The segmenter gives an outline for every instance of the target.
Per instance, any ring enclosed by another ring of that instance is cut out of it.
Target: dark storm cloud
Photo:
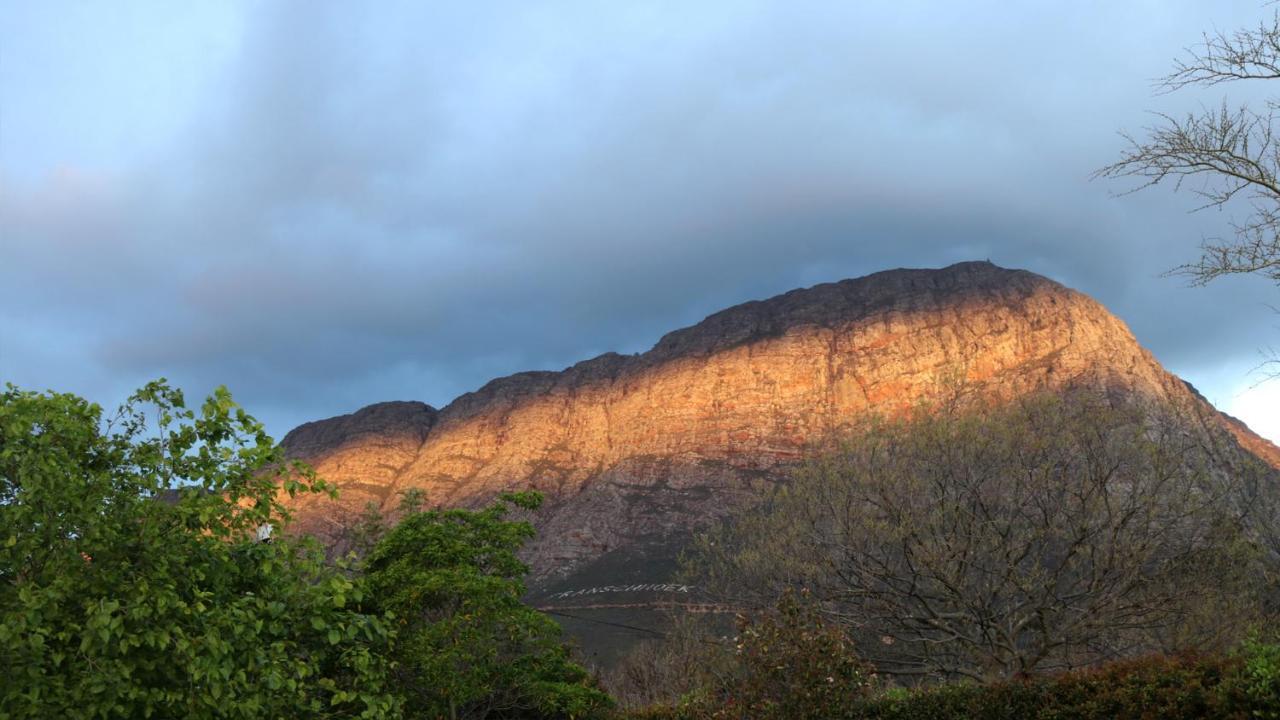
[[[736,302],[896,266],[935,266],[976,258],[1041,272],[1094,295],[1125,319],[1161,360],[1187,375],[1253,359],[1275,288],[1242,279],[1190,290],[1158,274],[1193,255],[1200,237],[1224,231],[1225,215],[1185,213],[1192,199],[1155,191],[1118,200],[1088,175],[1120,150],[1116,129],[1149,121],[1143,110],[1179,111],[1214,96],[1152,97],[1148,81],[1205,28],[1247,24],[1263,12],[1249,2],[1209,11],[1191,2],[1020,7],[995,2],[955,7],[910,3],[600,5],[377,5],[377,12],[310,3],[254,7],[243,16],[237,43],[166,141],[106,170],[64,159],[68,169],[25,180],[0,171],[0,219],[3,235],[0,372],[28,385],[67,387],[102,398],[161,373],[197,391],[225,382],[279,434],[295,423],[391,397],[442,403],[498,374],[533,368],[558,368],[605,350],[643,351],[662,333]]]

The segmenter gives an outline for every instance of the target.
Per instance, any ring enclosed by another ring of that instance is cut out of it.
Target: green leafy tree
[[[182,394],[161,382],[149,384],[105,422],[100,407],[70,394],[25,392],[10,386],[0,395],[0,685],[0,716],[19,718],[132,718],[389,717],[397,715],[399,701],[388,689],[386,651],[390,633],[384,619],[360,610],[362,592],[357,584],[324,563],[314,544],[281,536],[269,543],[258,542],[257,532],[266,525],[278,529],[288,520],[280,495],[325,490],[307,469],[288,464],[263,428],[220,388],[196,411],[186,408]]]
[[[365,570],[370,596],[397,618],[397,680],[406,697],[406,716],[418,718],[580,718],[598,715],[610,703],[606,695],[597,689],[586,671],[572,662],[560,639],[560,629],[549,617],[520,602],[525,590],[522,580],[528,569],[515,554],[534,533],[530,523],[506,519],[511,508],[536,509],[542,498],[535,492],[504,494],[501,501],[483,510],[441,509],[409,513],[381,540],[368,557]]]

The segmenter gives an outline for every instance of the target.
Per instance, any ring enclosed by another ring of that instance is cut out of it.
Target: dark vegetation
[[[859,652],[885,673],[907,683],[964,679],[982,682],[1092,666],[1104,661],[1182,649],[1224,651],[1275,608],[1275,473],[1240,452],[1193,416],[1167,407],[1157,412],[1083,391],[1069,397],[1031,396],[1004,405],[959,400],[894,419],[873,419],[806,466],[761,509],[704,538],[692,558],[692,570],[727,602],[740,607],[765,607],[788,587],[806,587],[830,619],[852,629]]]
[[[1066,720],[1217,718],[1272,718],[1280,716],[1280,645],[1248,641],[1231,654],[1203,656],[1184,654],[1151,656],[1109,663],[1097,668],[1003,680],[984,684],[969,682],[941,684],[911,689],[886,686],[854,652],[845,632],[822,617],[805,597],[787,594],[776,607],[752,620],[740,619],[737,642],[696,690],[675,702],[633,711],[629,716],[638,720],[721,720],[819,718],[858,720]]]
[[[1066,396],[1032,396],[999,405],[962,398],[900,417],[871,419],[807,465],[760,507],[705,535],[685,562],[687,572],[741,612],[736,632],[719,645],[691,641],[713,635],[715,627],[679,625],[667,641],[641,649],[609,681],[619,700],[655,718],[945,718],[1280,717],[1280,646],[1258,634],[1277,626],[1277,474],[1236,449],[1213,425],[1182,408],[1157,408],[1080,391]]]
[[[6,389],[0,402],[0,716],[20,718],[355,718],[1080,718],[1280,718],[1280,646],[1266,632],[1277,619],[1276,474],[1245,456],[1196,418],[1162,408],[1159,412],[1089,394],[1029,398],[999,406],[961,400],[866,424],[821,454],[761,506],[701,539],[684,566],[741,612],[733,628],[683,618],[662,643],[641,647],[602,684],[573,660],[552,620],[520,602],[526,568],[517,557],[541,498],[536,493],[510,493],[483,510],[426,509],[422,495],[406,493],[395,525],[372,508],[349,527],[350,555],[328,560],[314,541],[278,531],[288,521],[284,496],[331,490],[305,467],[287,462],[259,425],[220,390],[197,410],[186,409],[181,394],[156,382],[111,416],[76,396]],[[267,523],[277,529],[271,542],[258,541]]]
[[[912,690],[877,690],[872,686],[848,684],[838,696],[832,684],[807,690],[791,686],[771,686],[766,683],[785,672],[787,666],[770,666],[740,677],[735,685],[719,686],[712,699],[694,698],[673,706],[652,707],[634,712],[630,717],[646,720],[698,720],[823,718],[853,720],[1116,720],[1165,720],[1275,718],[1280,711],[1280,684],[1277,680],[1277,646],[1249,645],[1238,654],[1224,657],[1160,656],[1117,662],[1095,669],[984,684],[957,683]]]

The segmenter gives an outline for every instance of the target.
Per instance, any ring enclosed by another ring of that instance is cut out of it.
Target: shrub
[[[752,618],[740,617],[735,647],[735,660],[728,673],[705,696],[690,703],[688,711],[694,715],[721,719],[738,718],[757,720],[798,717],[834,717],[854,699],[866,697],[872,688],[874,676],[871,668],[857,656],[849,639],[840,627],[827,622],[805,593],[787,592],[780,600],[775,610]]]
[[[1244,644],[1240,656],[1243,664],[1238,673],[1232,678],[1230,698],[1233,706],[1244,712],[1247,718],[1262,720],[1275,720],[1280,718],[1280,644],[1265,644],[1252,638]]]
[[[850,703],[842,717],[872,720],[939,720],[957,718],[972,720],[1167,720],[1215,718],[1235,719],[1271,717],[1260,713],[1277,701],[1274,695],[1250,694],[1240,683],[1248,663],[1234,658],[1155,657],[1110,664],[1099,669],[1068,673],[1051,677],[1001,682],[992,685],[954,684],[873,699],[859,703]]]
[[[619,663],[602,674],[602,684],[620,706],[628,708],[647,708],[674,704],[682,698],[708,686],[715,678],[724,676],[726,671],[736,660],[736,654],[727,643],[713,640],[732,628],[709,616],[673,613],[663,639],[639,642]]]
[[[759,717],[794,720],[822,719],[869,720],[1271,720],[1280,717],[1280,646],[1249,642],[1237,655],[1202,658],[1186,656],[1157,656],[1109,664],[1100,668],[984,685],[973,683],[955,683],[920,689],[893,688],[867,698],[864,686],[840,696],[832,694],[816,705],[793,700],[796,696],[774,695],[775,704],[766,706],[695,704],[666,708],[654,708],[629,715],[629,720],[716,720],[727,717]],[[814,657],[816,667],[824,661]]]

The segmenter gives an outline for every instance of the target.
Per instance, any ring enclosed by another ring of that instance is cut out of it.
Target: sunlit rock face
[[[371,500],[391,512],[401,491],[421,487],[429,504],[473,505],[503,490],[535,488],[546,493],[548,504],[535,516],[540,534],[527,553],[538,583],[547,591],[572,589],[573,578],[589,577],[594,584],[657,582],[643,573],[660,566],[685,536],[761,495],[816,443],[871,412],[894,413],[953,391],[957,383],[980,395],[1008,398],[1038,389],[1080,386],[1196,409],[1206,425],[1229,433],[1248,449],[1280,468],[1280,450],[1210,408],[1191,388],[1162,368],[1122,323],[1091,298],[1035,274],[974,262],[933,270],[895,270],[815,287],[733,307],[664,337],[647,353],[631,356],[606,354],[558,372],[529,372],[498,379],[437,411],[421,403],[387,403],[296,428],[282,441],[290,455],[306,460],[343,491],[338,502],[307,499],[295,506],[302,528],[333,539],[349,516]],[[594,577],[592,567],[615,568],[611,577]],[[620,558],[648,558],[637,565]]]
[[[341,502],[316,505],[301,505],[300,523],[325,535],[327,522],[347,519],[342,509],[359,511],[371,500],[381,506],[403,469],[414,461],[438,418],[438,410],[421,402],[387,402],[368,406],[352,414],[305,424],[291,431],[282,442],[289,456],[309,460],[322,477],[341,486]]]

